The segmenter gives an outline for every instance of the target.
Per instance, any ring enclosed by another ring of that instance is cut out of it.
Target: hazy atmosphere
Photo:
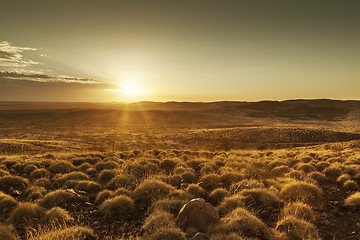
[[[1,4],[0,27],[0,101],[117,101],[126,102],[147,100],[152,101],[208,101],[231,100],[247,101],[309,98],[360,99],[359,91],[360,87],[360,30],[360,1],[278,1],[242,1],[238,0],[212,1],[146,1],[109,1],[80,0],[76,1],[4,0]]]

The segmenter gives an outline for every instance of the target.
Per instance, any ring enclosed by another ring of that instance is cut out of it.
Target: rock
[[[185,231],[189,228],[195,228],[199,232],[207,232],[210,225],[215,224],[219,221],[219,216],[217,211],[215,207],[201,198],[192,199],[192,200],[183,206],[176,218],[176,223],[179,227]]]
[[[191,239],[194,240],[208,240],[210,239],[208,235],[200,232],[199,232]]]

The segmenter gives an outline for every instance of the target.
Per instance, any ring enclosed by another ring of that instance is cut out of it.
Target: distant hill
[[[309,122],[322,124],[346,121],[360,121],[360,101],[347,101],[321,99],[317,100],[298,100],[276,101],[244,102],[229,101],[204,103],[198,102],[141,102],[128,104],[116,103],[48,103],[26,102],[0,102],[0,128],[33,126],[44,127],[64,127],[83,126],[106,127],[129,126],[160,126],[183,127],[206,127],[213,128],[222,127],[253,126],[275,124],[305,124]]]

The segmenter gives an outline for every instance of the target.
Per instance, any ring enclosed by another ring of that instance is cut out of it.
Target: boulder
[[[192,199],[192,200],[183,206],[176,218],[176,223],[181,229],[185,231],[189,228],[193,228],[197,230],[197,232],[207,232],[210,225],[215,224],[219,221],[219,215],[215,207],[201,198]]]

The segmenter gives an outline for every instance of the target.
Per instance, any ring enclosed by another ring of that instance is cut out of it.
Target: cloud
[[[10,43],[6,41],[0,41],[0,67],[24,67],[37,64],[39,63],[23,57],[22,52],[25,51],[33,51],[37,50],[35,48],[23,47],[14,46]]]
[[[17,70],[13,70],[11,71],[0,71],[0,80],[21,80],[25,81],[42,82],[57,82],[68,83],[89,84],[101,84],[105,83],[105,82],[89,78],[81,78],[68,76],[58,75],[51,75],[45,74],[41,72],[31,71]]]

